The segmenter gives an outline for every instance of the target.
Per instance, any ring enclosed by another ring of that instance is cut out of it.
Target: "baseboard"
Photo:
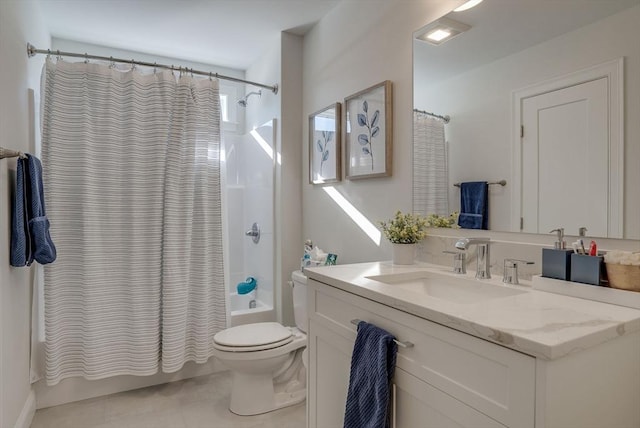
[[[29,428],[32,422],[36,409],[36,398],[35,393],[33,389],[31,389],[14,427],[15,428]]]

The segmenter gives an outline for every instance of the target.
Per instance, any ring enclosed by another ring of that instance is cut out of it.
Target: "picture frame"
[[[341,104],[337,102],[314,113],[309,116],[309,184],[323,184],[341,181],[341,135],[342,137],[341,127],[342,119]]]
[[[351,180],[378,177],[387,177],[392,175],[393,130],[392,91],[392,82],[387,80],[352,95],[344,99],[345,109],[345,146],[346,158],[345,171],[346,179]]]

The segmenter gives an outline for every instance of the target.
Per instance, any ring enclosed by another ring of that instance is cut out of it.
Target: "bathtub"
[[[258,298],[256,300],[256,308],[249,308],[249,304],[255,294],[249,293],[244,295],[240,295],[237,293],[231,293],[230,298],[231,322],[231,326],[241,325],[251,323],[275,321],[276,318],[274,309]]]

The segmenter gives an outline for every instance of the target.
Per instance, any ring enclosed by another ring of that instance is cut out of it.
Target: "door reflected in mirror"
[[[640,239],[640,194],[634,187],[640,180],[640,79],[640,25],[640,0],[567,0],[560,2],[541,2],[537,0],[486,0],[473,9],[445,16],[472,27],[457,37],[437,47],[414,39],[414,212],[444,215],[461,209],[461,189],[454,183],[507,181],[505,186],[489,185],[486,199],[489,230],[546,234],[555,227],[564,227],[568,235],[577,235],[579,227],[587,227],[587,236]],[[436,116],[451,117],[448,125]]]

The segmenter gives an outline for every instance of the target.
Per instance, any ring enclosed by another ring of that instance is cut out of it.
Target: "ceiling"
[[[302,35],[341,1],[339,0],[35,0],[40,6],[46,23],[53,37],[136,51],[156,55],[244,70],[256,61],[271,47],[281,31],[288,31]]]
[[[447,17],[472,26],[470,30],[439,46],[434,46],[418,41],[414,41],[414,68],[423,76],[429,76],[430,81],[434,83],[496,60],[535,45],[636,5],[640,4],[640,0],[485,0],[477,6],[464,12],[451,12]]]

